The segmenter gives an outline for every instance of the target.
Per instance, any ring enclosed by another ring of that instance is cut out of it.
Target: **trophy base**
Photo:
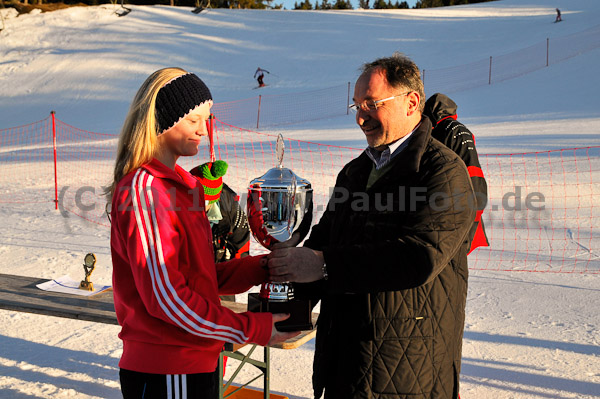
[[[260,297],[258,293],[248,293],[248,311],[255,312],[290,313],[290,318],[275,324],[277,330],[284,332],[310,330],[314,329],[312,322],[312,300],[307,300],[293,299],[289,301],[279,302],[269,301]]]

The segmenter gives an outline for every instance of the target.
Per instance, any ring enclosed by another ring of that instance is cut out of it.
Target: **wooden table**
[[[0,273],[0,309],[75,319],[100,323],[118,325],[114,307],[112,290],[107,291],[88,297],[45,291],[40,289],[35,286],[50,280]],[[291,349],[297,348],[313,338],[316,334],[315,330],[308,330],[285,342],[268,347],[264,347],[264,357],[262,362],[251,358],[237,351],[241,346],[227,345],[226,350],[222,353],[219,364],[222,368],[222,355],[241,360],[242,362],[228,383],[225,388],[229,386],[240,370],[246,364],[251,364],[261,370],[262,374],[242,386],[243,387],[263,375],[264,382],[264,398],[269,399],[269,390],[270,348]],[[236,313],[246,312],[246,304],[224,301],[222,304]],[[257,345],[253,345],[248,352],[252,353]],[[313,314],[313,321],[316,321],[317,314]]]

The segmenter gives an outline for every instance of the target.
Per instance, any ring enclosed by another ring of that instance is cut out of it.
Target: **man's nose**
[[[356,121],[359,126],[362,126],[364,123],[366,121],[370,118],[368,113],[364,111],[359,107],[356,112]]]

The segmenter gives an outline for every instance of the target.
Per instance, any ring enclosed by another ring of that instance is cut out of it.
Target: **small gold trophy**
[[[90,277],[95,268],[96,258],[93,253],[88,253],[84,258],[84,262],[83,266],[85,274],[85,279],[81,281],[79,288],[80,289],[89,291],[93,291],[93,284],[90,280]]]

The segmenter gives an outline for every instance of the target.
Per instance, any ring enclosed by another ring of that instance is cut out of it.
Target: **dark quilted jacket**
[[[324,388],[326,397],[343,399],[364,398],[383,399],[456,398],[458,394],[458,379],[468,275],[465,238],[475,216],[473,191],[465,165],[456,154],[431,137],[431,123],[425,117],[401,154],[394,159],[392,169],[366,191],[366,183],[373,164],[364,153],[344,167],[337,178],[336,189],[320,222],[314,226],[306,246],[323,251],[329,275],[328,280],[296,287],[299,295],[311,293],[322,300],[317,332],[313,380],[316,398],[321,397]]]

